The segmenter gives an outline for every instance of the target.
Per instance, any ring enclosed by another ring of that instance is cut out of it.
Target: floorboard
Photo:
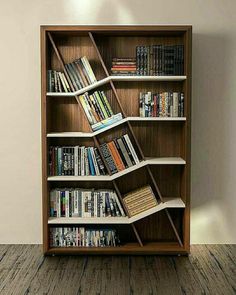
[[[195,245],[191,247],[191,253],[190,257],[180,256],[71,256],[64,256],[44,257],[42,254],[42,247],[39,245],[0,245],[0,295],[33,295],[37,294],[42,295],[48,294],[65,295],[96,295],[101,294],[108,295],[130,295],[134,294],[141,295],[180,295],[184,294],[189,295],[207,294],[218,295],[230,295],[236,294],[236,245]]]

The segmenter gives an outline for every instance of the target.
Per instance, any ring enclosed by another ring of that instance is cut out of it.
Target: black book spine
[[[125,167],[126,168],[128,168],[128,165],[123,154],[117,141],[117,139],[114,139],[113,142],[114,142],[118,152],[120,156]]]
[[[99,168],[100,173],[103,175],[107,174],[106,173],[105,167],[103,162],[101,158],[97,149],[98,148],[94,148],[95,157]]]
[[[107,163],[112,174],[116,173],[117,172],[118,172],[117,168],[110,153],[109,149],[106,143],[105,143],[100,146],[101,148],[102,153]]]
[[[111,116],[110,112],[104,100],[104,98],[101,92],[102,91],[97,91],[97,92],[104,107],[109,118]]]
[[[126,150],[131,161],[134,166],[136,164],[133,157],[131,152],[123,135],[121,138]]]

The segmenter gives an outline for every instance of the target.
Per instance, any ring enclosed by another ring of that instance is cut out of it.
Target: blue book
[[[58,152],[57,156],[58,164],[58,171],[57,171],[59,176],[63,175],[62,174],[62,170],[63,158],[62,148],[60,147],[58,147]]]
[[[88,158],[90,170],[92,176],[96,175],[95,174],[95,169],[93,165],[93,162],[91,152],[89,147],[88,150]]]

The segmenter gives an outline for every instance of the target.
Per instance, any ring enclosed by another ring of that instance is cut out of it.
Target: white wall
[[[235,169],[236,165],[236,101],[236,53],[236,24],[235,20],[236,0],[176,0],[143,1],[137,0],[80,0],[51,1],[9,0],[0,2],[0,55],[1,59],[0,84],[1,103],[0,108],[0,130],[1,134],[0,155],[0,243],[41,243],[41,167],[40,144],[40,59],[39,28],[40,24],[193,24],[193,93],[192,136],[192,203],[191,236],[192,243],[236,243],[236,203],[235,199],[236,185]]]

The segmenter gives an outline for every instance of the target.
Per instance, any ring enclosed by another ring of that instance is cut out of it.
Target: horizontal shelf
[[[180,198],[166,198],[165,197],[164,202],[161,202],[156,206],[152,208],[134,216],[129,218],[127,217],[92,217],[88,218],[74,217],[50,217],[48,221],[48,224],[81,224],[131,224],[150,215],[157,213],[157,212],[167,208],[185,208],[185,204],[183,202]]]
[[[109,76],[88,86],[74,92],[47,92],[47,96],[55,97],[66,96],[71,97],[75,96],[80,95],[88,91],[92,90],[105,84],[111,81],[183,81],[187,79],[187,77],[185,76]]]
[[[51,96],[56,97],[62,96],[65,97],[65,96],[69,97],[73,97],[79,95],[80,95],[86,92],[94,89],[103,85],[107,83],[111,80],[110,77],[107,77],[103,79],[88,86],[74,92],[47,92],[47,96]]]
[[[186,117],[127,117],[111,125],[94,132],[63,132],[49,133],[48,132],[47,137],[70,137],[89,138],[95,136],[113,128],[122,124],[128,121],[186,121]]]
[[[141,168],[147,165],[185,165],[186,161],[183,159],[179,157],[165,157],[161,158],[147,158],[139,163],[133,166],[121,171],[114,174],[110,176],[111,175],[90,176],[50,176],[46,179],[49,181],[111,181],[129,173]]]
[[[123,245],[115,247],[58,247],[50,248],[47,252],[47,254],[73,254],[71,253],[78,254],[87,254],[85,253],[94,254],[102,254],[100,255],[109,254],[124,254],[141,255],[146,253],[149,254],[182,254],[184,255],[188,253],[188,251],[175,242],[144,242],[144,246],[141,246],[137,243],[127,243]]]
[[[186,80],[187,77],[185,76],[122,76],[116,75],[118,76],[110,76],[112,81],[182,81]]]

